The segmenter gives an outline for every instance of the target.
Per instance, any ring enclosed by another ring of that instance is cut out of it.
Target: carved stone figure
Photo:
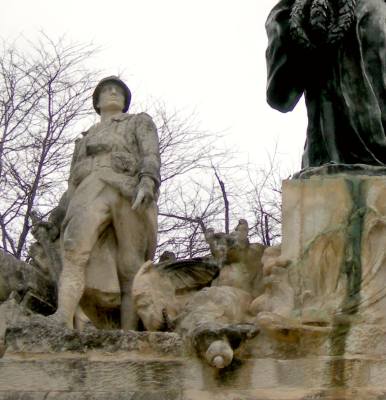
[[[200,356],[211,366],[220,369],[224,368],[231,364],[234,356],[234,351],[246,340],[255,337],[260,331],[254,323],[254,316],[249,313],[249,307],[252,301],[253,297],[247,292],[238,288],[227,286],[214,286],[199,291],[188,301],[177,321],[177,332],[181,333],[188,341]]]
[[[318,166],[328,163],[347,164],[365,164],[379,166],[386,165],[386,83],[385,79],[386,63],[386,4],[384,0],[280,0],[270,13],[266,25],[269,42],[267,52],[268,81],[267,90],[267,100],[272,107],[282,112],[292,111],[304,92],[308,115],[308,123],[307,136],[302,163],[303,168]]]
[[[51,211],[48,221],[43,221],[37,212],[31,212],[31,217],[33,225],[31,232],[36,241],[32,243],[29,249],[29,255],[31,258],[32,264],[36,265],[40,270],[45,272],[51,279],[53,284],[57,286],[62,266],[60,251],[60,226],[64,216],[65,206],[64,208],[65,196],[62,196],[58,206]],[[58,213],[62,214],[56,219]]]
[[[261,259],[266,246],[256,243],[250,244],[247,235],[249,226],[245,220],[240,220],[234,231],[229,234],[221,233],[209,228],[204,235],[210,247],[212,256],[187,260],[176,260],[172,256],[157,264],[150,262],[144,263],[135,277],[133,285],[133,297],[136,309],[144,325],[145,329],[157,331],[175,327],[176,323],[188,302],[200,291],[209,286],[218,287],[228,287],[232,292],[243,293],[245,297],[262,295],[262,264]],[[216,295],[216,288],[208,292]],[[218,307],[227,307],[228,301]],[[219,296],[223,299],[227,296]],[[221,293],[225,290],[221,289]]]
[[[255,315],[262,311],[270,312],[272,311],[286,317],[290,316],[294,308],[294,291],[289,282],[288,272],[287,269],[289,262],[281,257],[281,246],[273,246],[266,249],[262,257],[264,280],[264,293],[257,297],[252,303],[250,307],[251,313]]]
[[[31,311],[47,315],[51,314],[55,308],[55,285],[52,281],[47,273],[36,266],[16,259],[11,255],[0,251],[0,303],[7,301],[10,296],[14,296],[22,306]]]
[[[262,266],[261,259],[265,246],[258,244],[250,244],[248,238],[248,223],[241,219],[234,231],[228,234],[207,230],[205,236],[212,253],[211,257],[199,258],[188,260],[176,260],[172,258],[158,264],[148,262],[143,265],[134,279],[133,288],[133,301],[146,330],[174,330],[182,335],[188,344],[211,366],[218,369],[226,368],[233,360],[234,352],[246,340],[255,337],[259,330],[255,325],[256,313],[250,313],[250,306],[254,297],[262,293]]]
[[[93,268],[92,261],[95,252],[103,261],[103,274],[109,269],[109,274],[118,277],[121,297],[120,319],[121,329],[137,329],[137,317],[132,304],[131,293],[133,278],[143,263],[153,258],[156,246],[157,220],[157,200],[160,181],[160,160],[157,130],[151,118],[146,113],[134,114],[127,114],[131,98],[131,94],[125,83],[115,76],[111,76],[102,80],[97,86],[93,94],[93,104],[96,111],[101,117],[100,122],[92,126],[76,144],[71,167],[68,188],[61,206],[65,209],[60,238],[61,242],[62,264],[58,295],[58,308],[53,318],[72,328],[75,312],[85,291],[86,273]]]
[[[242,289],[255,296],[261,292],[262,288],[262,267],[261,258],[264,252],[265,246],[258,243],[250,243],[248,237],[248,224],[246,220],[240,219],[238,224],[232,233],[227,234],[219,232],[215,233],[213,229],[208,229],[205,234],[205,238],[210,247],[212,255],[220,269],[219,276],[212,282],[212,286],[229,286]]]
[[[135,277],[133,285],[133,298],[136,310],[146,330],[153,331],[167,331],[174,330],[177,318],[180,314],[191,297],[199,290],[210,285],[213,280],[219,273],[219,269],[215,263],[207,258],[195,258],[188,260],[166,260],[156,264],[149,261],[142,266]]]

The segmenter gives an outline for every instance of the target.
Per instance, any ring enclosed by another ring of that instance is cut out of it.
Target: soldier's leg
[[[150,258],[154,257],[157,233],[157,212],[155,204],[151,205],[149,209],[143,212],[139,211],[132,211],[131,204],[128,200],[121,198],[116,207],[114,207],[113,216],[118,245],[118,273],[121,291],[121,328],[125,330],[134,330],[138,328],[138,317],[133,305],[132,294],[132,284],[135,276],[142,264]]]
[[[56,313],[56,319],[66,324],[69,328],[73,328],[73,321],[76,310],[85,288],[85,276],[86,266],[90,257],[91,252],[100,235],[111,221],[111,215],[109,211],[110,190],[106,189],[96,193],[85,201],[86,203],[83,207],[79,207],[79,203],[76,198],[74,203],[69,205],[61,238],[62,240],[62,272],[60,278],[58,296],[58,309]]]

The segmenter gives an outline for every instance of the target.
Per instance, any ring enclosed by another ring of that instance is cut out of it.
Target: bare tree
[[[212,182],[198,182],[187,177],[186,181],[181,185],[175,185],[172,196],[165,191],[161,197],[159,217],[159,235],[158,254],[162,254],[165,250],[173,251],[178,258],[190,258],[202,255],[208,252],[208,246],[204,239],[204,234],[207,228],[211,226],[218,226],[222,214],[223,208],[222,199]]]
[[[87,69],[83,66],[97,50],[91,45],[70,44],[64,39],[53,41],[43,34],[36,45],[29,43],[28,51],[20,52],[14,46],[3,43],[1,47],[0,70],[0,221],[1,242],[0,248],[20,258],[25,256],[31,225],[35,210],[39,210],[41,219],[58,203],[60,195],[64,192],[74,141],[79,132],[78,122],[93,112],[90,101],[91,91],[95,86],[97,73]],[[241,217],[249,220],[251,237],[267,245],[274,243],[280,236],[280,178],[273,159],[268,169],[257,169],[243,162],[234,163],[231,151],[221,147],[221,136],[201,129],[196,117],[181,111],[170,111],[161,101],[155,101],[147,110],[153,117],[158,127],[162,165],[162,182],[159,203],[159,238],[158,255],[167,250],[174,251],[178,258],[194,257],[208,252],[208,246],[204,239],[205,230],[209,227],[228,233]]]
[[[71,148],[77,133],[73,128],[76,123],[90,113],[90,91],[95,86],[96,74],[85,68],[84,64],[96,51],[95,46],[69,43],[63,38],[53,41],[42,33],[37,44],[23,42],[27,49],[23,52],[16,49],[16,45],[2,43],[0,63],[0,194],[1,198],[0,211],[1,248],[19,258],[25,255],[27,238],[31,228],[30,215],[35,207],[45,215],[57,202],[62,189],[71,156]]]
[[[281,185],[284,175],[277,164],[276,159],[276,149],[264,168],[259,168],[253,169],[249,166],[247,169],[247,187],[245,191],[246,202],[248,209],[247,215],[250,215],[250,235],[266,246],[270,246],[275,244],[281,239],[281,198],[282,196]]]
[[[175,252],[178,258],[187,258],[201,255],[209,250],[203,237],[206,227],[214,224],[218,225],[217,221],[222,212],[222,199],[214,185],[212,168],[213,162],[219,163],[224,162],[230,153],[219,146],[222,136],[201,129],[194,114],[187,114],[182,111],[169,111],[163,103],[155,101],[149,111],[157,124],[160,141],[160,150],[162,162],[161,171],[161,195],[159,201],[159,235],[158,256],[167,249]]]
[[[209,253],[209,247],[204,238],[204,233],[209,227],[222,232],[229,233],[238,223],[239,219],[246,219],[249,223],[249,237],[251,241],[269,246],[279,243],[281,236],[281,183],[283,176],[273,155],[262,168],[246,163],[231,165],[220,161],[215,167],[212,163],[208,168],[201,166],[193,175],[187,174],[182,184],[177,182],[172,182],[171,188],[162,194],[160,205],[160,229],[159,254],[166,250],[174,251],[179,258],[186,258]],[[197,181],[194,175],[199,175],[201,179]]]
[[[193,115],[183,116],[183,112],[169,112],[164,104],[157,102],[150,111],[158,126],[162,159],[162,176],[161,195],[159,201],[159,231],[158,256],[167,250],[174,252],[178,258],[188,258],[209,253],[209,247],[204,238],[205,230],[210,227],[228,234],[232,226],[236,226],[241,218],[247,219],[250,226],[250,239],[269,246],[278,242],[281,235],[281,184],[282,174],[276,160],[276,150],[262,168],[240,160],[241,155],[218,146],[222,141],[220,136],[200,129]]]

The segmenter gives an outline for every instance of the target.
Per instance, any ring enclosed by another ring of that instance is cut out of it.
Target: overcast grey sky
[[[103,69],[106,75],[119,73],[125,78],[137,102],[145,102],[150,97],[161,99],[172,109],[183,109],[196,112],[203,129],[224,133],[228,145],[234,148],[238,147],[245,157],[260,163],[266,161],[266,153],[272,153],[278,142],[278,157],[284,168],[292,171],[300,169],[300,160],[305,137],[306,117],[304,105],[299,105],[293,113],[283,115],[266,105],[265,98],[266,75],[265,56],[266,38],[264,24],[270,9],[276,4],[276,0],[114,0],[108,2],[84,0],[67,0],[63,3],[56,0],[28,0],[6,1],[2,0],[2,20],[0,26],[0,36],[10,40],[21,34],[33,38],[40,29],[53,38],[66,34],[69,39],[82,42],[92,41],[103,48],[96,59],[97,67]]]

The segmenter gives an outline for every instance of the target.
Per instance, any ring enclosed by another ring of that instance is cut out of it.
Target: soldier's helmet
[[[100,115],[100,111],[98,107],[97,107],[99,95],[102,88],[104,84],[112,82],[116,83],[119,86],[123,89],[125,97],[125,103],[124,107],[122,111],[122,112],[126,113],[129,108],[131,100],[131,93],[129,89],[125,83],[120,79],[116,76],[108,76],[110,77],[103,78],[97,85],[94,91],[92,96],[93,102],[93,106],[98,115],[99,113]]]

